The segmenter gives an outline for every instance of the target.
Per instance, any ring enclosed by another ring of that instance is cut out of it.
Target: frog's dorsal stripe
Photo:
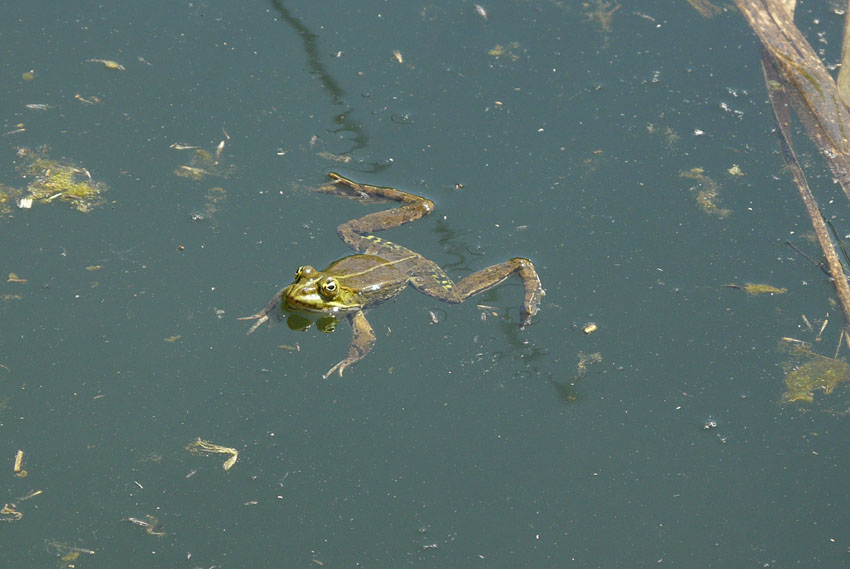
[[[409,256],[390,261],[386,260],[383,263],[372,266],[361,271],[340,275],[340,278],[345,279],[364,275],[381,268],[388,266],[390,266],[417,258],[419,255],[411,252]]]

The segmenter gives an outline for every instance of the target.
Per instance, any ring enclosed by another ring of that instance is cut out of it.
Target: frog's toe
[[[239,317],[238,320],[246,320],[255,319],[257,320],[250,328],[245,335],[250,335],[254,331],[262,324],[269,320],[268,314],[264,313],[258,313],[253,315],[244,317]]]
[[[337,372],[340,377],[342,377],[344,369],[347,367],[348,363],[346,360],[342,360],[329,369],[325,374],[321,377],[326,380],[332,375]]]

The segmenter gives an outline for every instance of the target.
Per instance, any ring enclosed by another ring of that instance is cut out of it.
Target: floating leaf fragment
[[[10,272],[8,276],[7,282],[14,283],[28,283],[27,279],[21,278],[15,273],[11,272]]]
[[[738,164],[733,164],[727,171],[730,175],[739,177],[744,176],[744,174],[741,168]]]
[[[196,440],[186,446],[186,450],[193,454],[201,455],[216,454],[227,454],[232,455],[222,464],[223,470],[229,470],[236,462],[238,458],[238,451],[234,448],[226,447],[209,442],[198,437]]]
[[[124,71],[125,67],[119,63],[112,60],[100,59],[88,59],[87,62],[92,62],[99,63],[103,64],[106,68],[114,70]]]

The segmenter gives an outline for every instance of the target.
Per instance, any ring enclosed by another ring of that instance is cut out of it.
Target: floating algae
[[[579,397],[575,387],[578,381],[586,375],[589,364],[596,364],[602,362],[602,357],[600,352],[589,354],[579,351],[577,355],[578,359],[576,370],[576,374],[571,380],[566,382],[552,381],[562,401],[569,403],[573,403],[579,400]]]
[[[696,167],[686,171],[680,172],[680,177],[694,180],[698,183],[690,188],[692,191],[696,191],[697,195],[696,199],[698,204],[703,211],[709,214],[714,215],[722,219],[731,214],[731,210],[719,207],[719,198],[720,188],[716,181],[706,175],[703,168]]]
[[[221,187],[213,187],[208,190],[205,195],[205,200],[201,209],[193,211],[190,215],[191,222],[205,222],[213,220],[216,214],[227,200],[227,193],[225,189]]]
[[[23,191],[19,204],[28,204],[32,202],[47,203],[57,200],[68,203],[80,212],[87,212],[104,202],[102,195],[108,188],[104,183],[94,181],[89,171],[70,162],[49,159],[44,148],[38,151],[21,147],[16,154],[25,160],[17,169],[26,178],[32,180]]]
[[[223,470],[229,470],[236,462],[238,458],[238,452],[235,448],[225,447],[198,438],[185,447],[190,453],[199,455],[220,454],[227,454],[232,455],[222,464]]]
[[[783,396],[783,401],[787,403],[796,402],[804,402],[811,403],[814,399],[813,394],[815,390],[820,389],[827,395],[831,393],[840,382],[850,381],[850,365],[842,360],[834,359],[811,353],[814,357],[807,362],[795,368],[785,376],[786,391]]]
[[[221,158],[221,153],[224,147],[220,144],[214,151],[209,151],[204,149],[185,146],[184,147],[176,146],[175,149],[193,149],[192,157],[187,164],[182,165],[177,168],[174,173],[179,176],[188,178],[195,181],[199,181],[207,176],[212,176],[225,178],[231,174],[234,169],[232,165],[222,163]]]
[[[94,550],[76,546],[56,540],[49,539],[45,541],[45,548],[49,553],[59,557],[60,561],[58,565],[59,569],[70,569],[76,566],[75,562],[77,561],[81,554],[92,555],[96,553]]]

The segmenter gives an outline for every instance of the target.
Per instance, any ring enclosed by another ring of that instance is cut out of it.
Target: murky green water
[[[704,20],[685,2],[603,4],[517,1],[485,4],[486,20],[471,2],[211,3],[16,7],[2,17],[0,183],[25,188],[19,148],[42,149],[108,185],[104,205],[82,214],[59,199],[0,216],[0,499],[24,517],[0,523],[0,558],[4,567],[656,567],[835,567],[847,561],[846,389],[816,393],[813,404],[783,405],[783,336],[814,342],[827,312],[830,319],[814,349],[832,357],[841,325],[826,276],[785,244],[786,239],[817,259],[802,206],[778,155],[753,34],[734,10]],[[248,325],[235,319],[259,310],[300,264],[324,265],[347,253],[335,225],[378,208],[311,192],[332,169],[369,183],[401,187],[434,199],[436,214],[385,235],[438,262],[455,278],[512,256],[533,258],[547,292],[539,318],[524,332],[518,331],[519,282],[514,280],[461,306],[448,306],[410,290],[369,314],[379,340],[371,354],[343,378],[320,378],[348,349],[347,324],[332,335],[294,332],[281,325],[245,336]],[[797,22],[829,63],[838,58],[841,18],[823,6],[801,5]],[[843,236],[847,207],[813,147],[800,135],[796,141],[824,209]],[[183,448],[197,437],[239,450],[239,461],[223,471],[224,456],[197,457]],[[722,285],[751,282],[787,288],[786,294],[752,296]],[[172,148],[177,143],[207,150],[213,162],[192,161],[196,150]],[[200,180],[175,174],[185,164],[208,171]],[[19,448],[27,478],[11,472]],[[579,377],[578,361],[598,353]],[[590,336],[580,330],[589,321],[599,326]],[[123,72],[90,59],[118,62]]]

